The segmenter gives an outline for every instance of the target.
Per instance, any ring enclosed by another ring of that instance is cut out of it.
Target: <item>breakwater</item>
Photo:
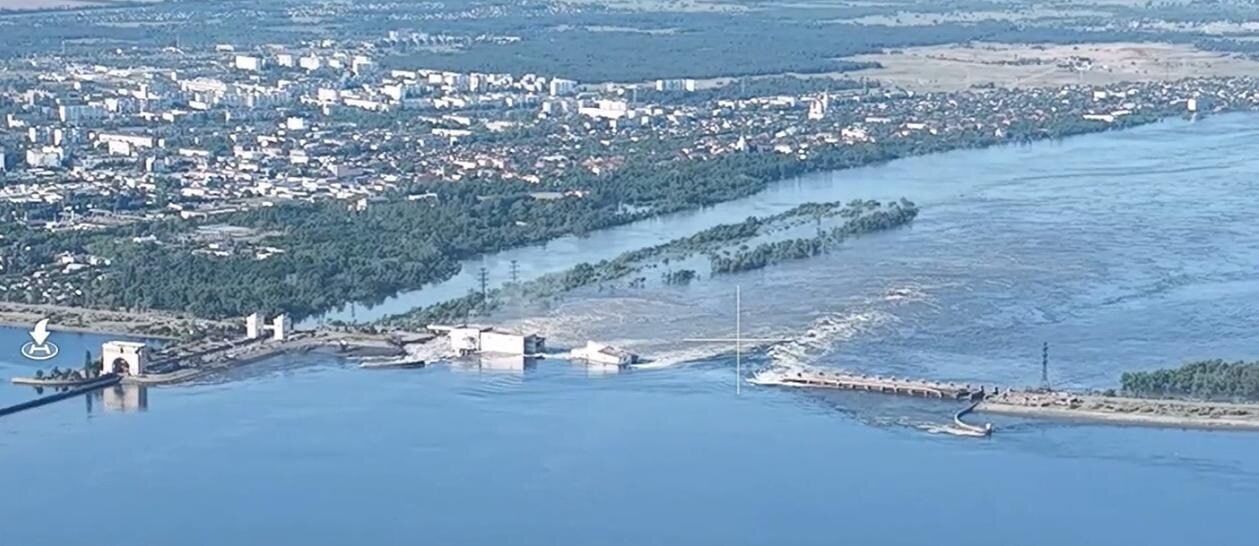
[[[6,407],[0,408],[0,417],[39,407],[92,392],[110,386],[117,384],[122,380],[121,376],[110,374],[80,384],[68,390],[40,397]]]

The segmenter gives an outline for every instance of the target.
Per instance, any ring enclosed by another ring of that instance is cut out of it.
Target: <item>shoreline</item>
[[[179,337],[163,334],[146,333],[139,331],[127,331],[123,329],[103,328],[98,328],[82,326],[63,326],[50,324],[48,328],[49,332],[58,332],[76,334],[125,337],[130,338],[140,338],[163,341],[178,341]],[[32,322],[24,322],[7,319],[0,312],[0,328],[8,328],[28,330],[32,327]]]
[[[1206,430],[1224,430],[1259,431],[1259,419],[1251,418],[1225,418],[1173,415],[1153,413],[1124,413],[1092,409],[1079,409],[1027,406],[1017,404],[985,401],[979,404],[974,411],[991,414],[1056,420],[1081,423]]]
[[[0,301],[0,326],[28,330],[40,319],[49,318],[48,331],[139,338],[154,340],[173,341],[194,337],[203,332],[234,327],[230,322],[202,318],[189,315],[160,311],[133,312],[47,304],[29,304]],[[189,332],[178,336],[177,332]]]

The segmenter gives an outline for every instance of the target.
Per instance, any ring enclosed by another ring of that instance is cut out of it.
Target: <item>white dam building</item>
[[[570,359],[586,361],[591,364],[597,364],[609,366],[627,366],[638,362],[638,356],[631,352],[593,341],[588,341],[585,347],[573,349],[570,353]]]
[[[498,330],[491,327],[477,326],[458,326],[430,325],[428,329],[434,332],[447,334],[452,352],[462,355],[477,353],[491,353],[509,355],[536,355],[545,352],[545,337],[535,334],[523,334]]]

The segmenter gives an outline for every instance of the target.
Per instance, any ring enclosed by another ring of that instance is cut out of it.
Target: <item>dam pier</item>
[[[415,339],[387,335],[337,331],[326,329],[295,331],[286,315],[279,315],[270,321],[263,321],[259,314],[245,318],[245,336],[231,339],[201,339],[155,349],[144,342],[113,340],[102,343],[97,369],[60,370],[51,375],[45,375],[42,370],[33,377],[14,377],[11,383],[42,389],[51,389],[55,392],[0,409],[0,417],[35,408],[119,384],[148,386],[167,385],[190,381],[209,374],[226,372],[238,367],[285,354],[324,350],[340,355],[359,356],[397,356],[405,354],[405,343],[428,339],[432,336],[421,336]]]
[[[1019,389],[979,386],[921,379],[888,377],[840,371],[839,370],[800,369],[766,369],[749,379],[750,383],[768,386],[855,391],[931,399],[962,401],[968,404],[953,415],[953,424],[944,432],[966,436],[988,436],[993,430],[992,425],[977,426],[964,422],[963,418],[974,413],[982,413],[1058,420],[1159,427],[1251,430],[1259,431],[1259,404],[1184,400],[1167,398],[1135,398],[1109,394],[1071,392],[1047,389]]]

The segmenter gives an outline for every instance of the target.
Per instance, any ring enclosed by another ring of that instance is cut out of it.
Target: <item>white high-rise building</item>
[[[284,341],[290,333],[292,329],[292,322],[290,317],[286,314],[282,314],[274,317],[272,324],[272,339],[276,341]]]
[[[26,162],[29,168],[55,168],[61,166],[64,161],[64,149],[57,147],[47,146],[39,149],[30,149],[26,151]]]
[[[625,101],[615,100],[598,100],[592,104],[579,106],[578,114],[598,119],[605,119],[616,120],[631,115],[628,105]]]
[[[691,92],[695,91],[696,85],[695,80],[691,79],[662,79],[655,82],[655,89],[658,91],[680,91]]]
[[[92,104],[86,105],[62,105],[58,107],[58,118],[63,123],[76,123],[100,119],[106,116],[106,110],[102,105]]]
[[[298,62],[299,67],[309,71],[318,70],[322,65],[321,59],[317,56],[313,55],[309,55],[300,58]]]
[[[827,95],[823,95],[819,98],[813,99],[809,101],[809,107],[807,116],[809,120],[822,120],[826,115],[828,107],[828,99]]]
[[[549,86],[549,94],[552,96],[572,95],[576,90],[577,86],[577,82],[573,80],[555,78],[550,81]]]
[[[240,70],[253,71],[260,71],[263,69],[264,63],[263,59],[257,57],[241,55],[236,55],[234,61],[234,67]]]

